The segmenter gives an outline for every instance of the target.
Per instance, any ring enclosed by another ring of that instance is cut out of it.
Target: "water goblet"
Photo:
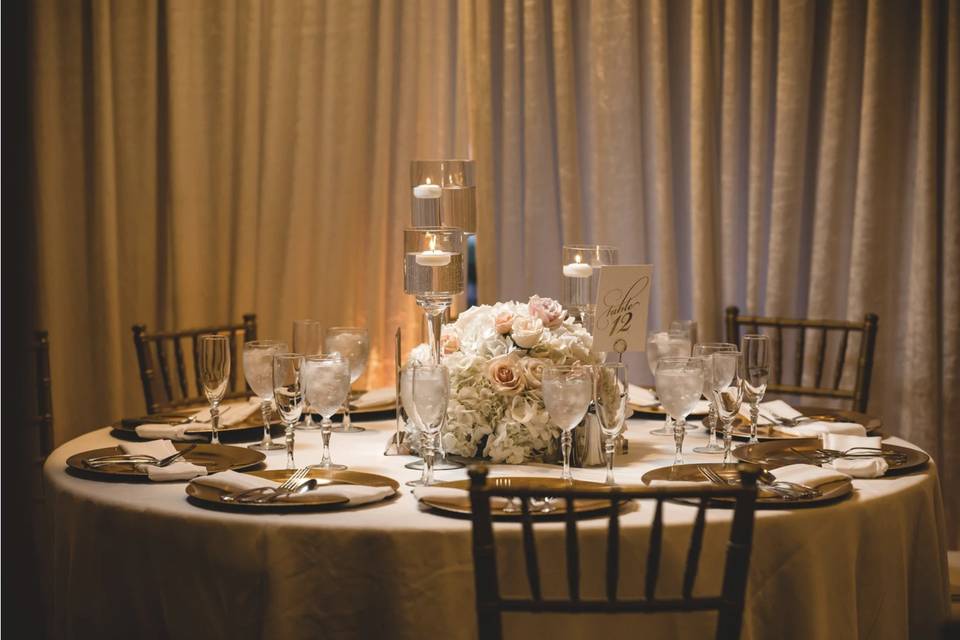
[[[568,483],[572,483],[573,479],[570,469],[570,455],[572,447],[572,431],[582,420],[593,398],[593,376],[589,367],[573,365],[575,366],[550,366],[543,369],[542,390],[545,407],[552,420],[562,429],[561,446],[563,458],[563,466],[562,479]]]
[[[349,393],[351,376],[349,362],[338,353],[307,356],[304,361],[304,381],[305,399],[307,404],[315,408],[322,417],[320,427],[323,444],[322,462],[311,467],[331,470],[339,470],[348,469],[344,465],[332,463],[330,452],[330,440],[333,424],[330,418],[341,408]]]
[[[293,321],[293,352],[308,356],[319,354],[322,350],[322,324],[318,321],[309,319]],[[295,427],[302,430],[314,430],[320,428],[313,421],[309,400],[305,399],[303,418]]]
[[[283,449],[285,445],[273,440],[270,431],[270,418],[274,398],[273,375],[273,355],[288,351],[287,344],[273,340],[259,340],[245,343],[243,349],[243,365],[245,378],[253,393],[259,398],[261,405],[261,413],[264,426],[263,439],[259,442],[247,446],[252,449],[264,451]]]
[[[422,475],[419,480],[407,482],[408,486],[428,486],[433,484],[434,461],[441,428],[445,418],[449,394],[449,372],[445,366],[430,363],[416,365],[408,368],[410,412],[421,432],[421,451],[424,462]]]
[[[755,444],[759,442],[757,435],[759,412],[759,405],[765,393],[769,377],[770,341],[768,336],[757,334],[747,334],[742,338],[741,347],[745,375],[743,381],[745,399],[750,403],[750,444]]]
[[[212,435],[210,444],[219,445],[219,406],[226,392],[229,380],[231,361],[230,344],[227,336],[219,334],[200,335],[199,344],[199,377],[205,396],[210,404],[211,424]]]
[[[743,365],[743,359],[739,351],[721,351],[713,354],[711,365],[711,389],[724,436],[724,464],[731,462],[732,424],[740,409],[743,397],[743,378],[744,374]]]
[[[707,446],[694,447],[693,451],[698,453],[715,454],[723,453],[723,448],[717,443],[717,415],[710,382],[712,354],[722,351],[737,351],[736,345],[729,343],[703,343],[694,345],[693,356],[704,358],[704,382],[702,393],[709,403],[709,411],[707,416],[703,421],[704,426],[709,430],[709,440]]]
[[[623,427],[625,418],[628,393],[627,368],[624,363],[604,363],[595,367],[596,382],[594,400],[597,416],[603,433],[605,437],[605,451],[607,467],[605,483],[612,486],[616,484],[614,477],[614,462],[615,442]]]
[[[273,356],[273,376],[274,396],[278,411],[285,428],[285,442],[287,455],[286,468],[291,469],[295,468],[294,457],[294,425],[300,419],[303,408],[303,370],[304,358],[301,354],[291,353],[278,353]]]
[[[703,385],[703,360],[698,357],[671,357],[659,359],[655,376],[657,392],[665,409],[674,421],[675,456],[673,466],[683,464],[682,447],[685,434],[685,420],[699,400]]]
[[[651,372],[655,375],[659,359],[666,357],[689,357],[691,352],[690,336],[684,332],[652,331],[648,333],[646,348],[647,359]],[[664,425],[650,431],[650,435],[657,435],[670,436],[674,435],[672,420],[668,412]]]
[[[367,329],[360,327],[330,327],[327,332],[325,339],[325,350],[329,353],[337,352],[349,362],[351,386],[364,374],[369,354],[369,335]],[[350,392],[347,397],[343,404],[343,422],[338,426],[333,426],[333,431],[344,433],[358,433],[366,429],[352,425],[349,406]]]

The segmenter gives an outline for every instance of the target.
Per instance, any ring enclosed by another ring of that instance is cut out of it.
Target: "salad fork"
[[[186,454],[195,449],[197,445],[193,444],[175,453],[160,459],[146,454],[121,454],[92,458],[85,461],[86,465],[94,468],[107,465],[127,463],[132,464],[144,464],[159,467],[165,467],[180,459]]]

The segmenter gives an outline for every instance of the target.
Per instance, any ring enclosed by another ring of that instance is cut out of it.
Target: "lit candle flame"
[[[428,176],[426,179],[425,185],[426,183],[427,185],[431,184],[431,180]]]
[[[575,262],[579,264],[580,262],[581,264],[581,258],[580,254],[576,254],[575,257]]]
[[[429,250],[432,252],[436,251],[436,236],[432,234],[428,233],[426,235],[428,239],[429,245]]]

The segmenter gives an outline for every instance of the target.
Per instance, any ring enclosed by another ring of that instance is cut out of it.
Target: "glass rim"
[[[746,340],[747,339],[760,339],[769,340],[771,337],[765,334],[755,333],[750,333],[742,335],[742,339]]]
[[[344,326],[334,326],[328,327],[327,331],[328,335],[331,332],[337,332],[337,333],[345,331],[357,332],[370,333],[366,327],[356,326]]]
[[[672,363],[677,363],[695,361],[704,361],[704,356],[672,356],[668,357],[663,357],[658,359],[658,365],[665,362]],[[729,352],[719,352],[722,353],[731,353]]]
[[[344,357],[340,352],[334,351],[334,352],[306,355],[303,356],[305,362],[334,361],[339,361],[345,364],[348,364],[348,358]]]
[[[413,231],[423,233],[432,233],[435,235],[442,233],[454,234],[458,233],[463,234],[463,230],[459,227],[447,226],[433,226],[415,227],[409,226],[404,228],[404,232]]]
[[[257,339],[259,340],[245,341],[243,347],[245,348],[248,346],[258,347],[271,346],[286,345],[288,344],[284,341],[273,339],[262,339],[264,340]]]
[[[304,355],[299,353],[293,352],[286,352],[274,354],[273,358],[278,359],[291,360],[299,358],[300,359],[304,359],[305,357]]]
[[[229,336],[222,333],[210,333],[208,334],[203,334],[199,336],[199,340],[229,340]]]

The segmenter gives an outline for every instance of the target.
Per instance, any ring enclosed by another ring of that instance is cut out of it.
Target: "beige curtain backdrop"
[[[312,316],[327,324],[360,323],[372,330],[371,385],[389,383],[394,330],[419,335],[417,308],[400,290],[401,230],[408,216],[408,161],[413,158],[469,155],[478,161],[480,186],[479,277],[482,301],[559,293],[560,245],[576,240],[618,244],[622,262],[652,262],[656,268],[651,324],[694,317],[704,338],[720,337],[723,308],[730,303],[763,314],[858,319],[875,311],[880,325],[870,410],[883,416],[887,431],[910,439],[932,453],[940,468],[955,545],[960,543],[960,429],[960,379],[960,5],[955,2],[722,2],[698,1],[226,2],[56,2],[44,0],[35,8],[34,100],[41,318],[51,333],[58,441],[143,408],[129,328],[135,321],[166,329],[237,319],[247,310],[258,313],[262,336],[289,337],[291,319]],[[633,358],[635,380],[650,378],[641,359]]]

